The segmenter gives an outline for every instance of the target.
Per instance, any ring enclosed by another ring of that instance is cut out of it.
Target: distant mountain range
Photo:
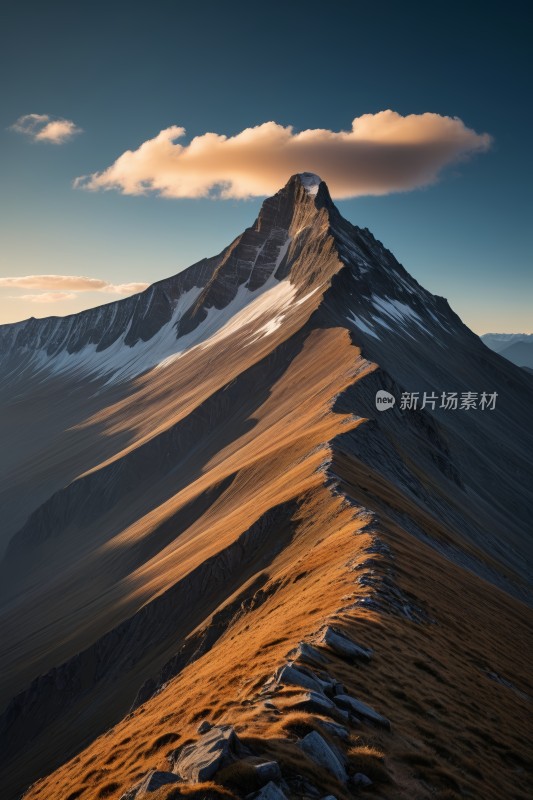
[[[507,359],[518,366],[525,367],[533,370],[533,334],[510,334],[488,333],[480,337],[487,346]]]
[[[530,679],[533,470],[533,377],[486,347],[444,300],[424,289],[371,233],[342,218],[321,178],[302,172],[264,202],[257,220],[220,253],[127,299],[77,314],[0,326],[0,500],[2,509],[0,579],[0,769],[3,800],[134,800],[141,799],[236,800],[351,800],[367,790],[383,800],[530,798]]]

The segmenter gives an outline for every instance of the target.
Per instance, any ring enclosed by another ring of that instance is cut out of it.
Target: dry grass
[[[350,747],[347,752],[351,773],[363,773],[377,783],[390,783],[390,778],[385,762],[385,755],[383,751],[369,745],[361,744]]]
[[[189,800],[237,800],[237,796],[226,788],[212,782],[206,782],[197,784],[186,784],[172,785],[168,787],[162,787],[149,795],[151,800],[177,800],[180,798],[186,798]]]

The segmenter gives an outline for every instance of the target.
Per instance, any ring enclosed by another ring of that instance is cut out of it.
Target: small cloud
[[[295,132],[292,126],[284,126],[272,121],[242,131],[231,137],[214,133],[206,133],[196,137],[188,144],[177,143],[186,135],[184,127],[174,126],[162,130],[155,138],[147,140],[135,150],[125,151],[108,169],[75,179],[74,186],[91,190],[116,189],[125,195],[140,195],[152,192],[167,198],[243,198],[273,194],[295,173],[309,171],[319,174],[327,182],[333,198],[345,198],[408,191],[435,183],[444,168],[490,148],[493,139],[487,133],[480,134],[469,128],[459,119],[431,113],[403,116],[391,110],[355,117],[349,131],[314,129]]]
[[[41,275],[33,275],[9,277],[0,278],[0,287],[8,286],[12,287],[23,288],[53,290],[58,290],[67,289],[71,291],[100,291],[111,284],[103,280],[82,276],[63,275],[51,274],[43,274]]]
[[[75,123],[69,120],[60,118],[53,118],[48,115],[38,114],[27,114],[19,118],[11,127],[14,131],[27,135],[34,141],[43,141],[58,144],[62,144],[70,139],[75,135],[82,132],[82,129],[76,126]]]
[[[119,284],[108,284],[102,288],[102,291],[110,293],[115,293],[123,295],[128,295],[144,291],[149,285],[149,284],[142,282],[133,283]]]
[[[116,284],[100,279],[83,276],[48,274],[39,275],[13,276],[0,278],[0,289],[4,287],[45,290],[47,294],[35,295],[18,295],[17,299],[24,299],[33,302],[52,302],[65,299],[73,299],[81,292],[102,292],[121,295],[127,295],[143,291],[150,284],[143,282],[137,282],[121,284]],[[48,298],[41,300],[37,298]]]
[[[59,292],[47,292],[49,293],[33,294],[28,294],[16,296],[10,296],[11,299],[22,300],[34,303],[51,303],[68,300],[76,299],[77,294],[73,293]]]

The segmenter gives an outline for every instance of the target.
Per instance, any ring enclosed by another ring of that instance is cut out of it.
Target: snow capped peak
[[[299,174],[299,178],[302,185],[305,189],[309,195],[315,196],[317,194],[319,186],[322,180],[319,176],[313,173],[309,172],[304,172]]]

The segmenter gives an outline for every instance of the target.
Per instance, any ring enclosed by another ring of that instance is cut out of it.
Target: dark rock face
[[[30,319],[22,322],[0,326],[0,354],[4,357],[14,351],[29,353],[43,349],[47,356],[53,356],[65,350],[70,354],[78,352],[87,345],[95,345],[98,352],[104,350],[126,333],[124,343],[130,348],[140,341],[147,341],[166,323],[170,320],[174,304],[184,293],[208,279],[220,257],[216,257],[211,259],[204,259],[176,276],[154,284],[141,293],[121,300],[61,318]]]

